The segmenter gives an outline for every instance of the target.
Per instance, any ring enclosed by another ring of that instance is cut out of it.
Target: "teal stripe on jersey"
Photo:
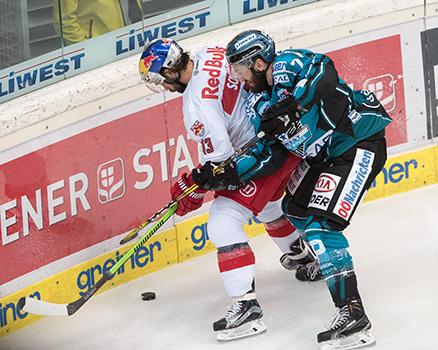
[[[365,112],[361,112],[360,115],[365,116],[372,116],[380,118],[389,122],[393,121],[389,118],[383,116],[383,115],[376,113]]]
[[[310,82],[310,86],[306,89],[307,95],[307,97],[301,99],[303,100],[299,101],[302,106],[307,106],[313,99],[315,95],[316,90],[316,86],[325,72],[325,63],[321,62],[319,69],[319,72],[313,77],[309,77],[308,80]]]

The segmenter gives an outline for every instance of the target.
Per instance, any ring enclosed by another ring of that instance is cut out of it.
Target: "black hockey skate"
[[[226,313],[225,317],[213,323],[213,328],[215,332],[218,332],[216,339],[219,341],[226,341],[250,336],[261,333],[266,331],[266,327],[263,322],[262,319],[263,314],[260,306],[255,297],[255,293],[247,293],[247,294],[233,302],[229,307]]]
[[[356,349],[375,345],[375,340],[370,332],[371,324],[365,313],[361,300],[354,300],[339,308],[327,330],[318,334],[317,338],[322,350],[339,350]]]
[[[291,253],[283,254],[280,258],[280,264],[286,269],[291,271],[295,270],[299,267],[315,261],[315,258],[313,252],[306,242],[300,237],[290,246]]]
[[[312,282],[321,280],[323,277],[318,260],[316,260],[303,266],[299,266],[296,271],[295,275],[296,279],[300,280],[301,281],[308,281]]]

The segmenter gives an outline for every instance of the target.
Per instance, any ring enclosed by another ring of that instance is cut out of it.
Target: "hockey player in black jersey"
[[[354,91],[339,77],[332,60],[325,55],[299,49],[290,49],[276,53],[274,43],[268,35],[257,30],[249,30],[236,36],[227,46],[227,57],[239,79],[246,82],[254,92],[260,92],[259,102],[255,105],[255,111],[261,119],[261,128],[269,138],[279,139],[288,150],[304,159],[291,178],[283,204],[283,210],[297,228],[301,228],[317,256],[321,267],[320,271],[314,263],[297,270],[297,278],[310,279],[321,273],[325,280],[337,310],[336,314],[327,330],[318,334],[317,339],[323,349],[354,349],[375,344],[375,340],[369,331],[371,324],[364,310],[351,257],[347,249],[349,244],[342,231],[348,226],[357,206],[386,161],[386,143],[383,129],[392,121],[375,96],[369,90]]]

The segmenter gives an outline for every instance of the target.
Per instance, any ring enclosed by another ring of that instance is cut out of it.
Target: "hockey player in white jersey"
[[[246,112],[247,92],[231,71],[225,56],[225,48],[215,46],[205,47],[191,58],[174,40],[160,39],[150,43],[144,50],[139,63],[139,71],[143,80],[154,91],[161,87],[166,90],[183,93],[183,107],[184,123],[189,136],[198,143],[201,166],[183,175],[171,188],[172,197],[176,198],[187,188],[196,183],[200,188],[179,201],[176,214],[182,216],[202,206],[204,194],[207,190],[216,190],[214,202],[211,206],[207,227],[210,239],[217,249],[218,266],[227,293],[233,300],[224,317],[212,324],[218,340],[235,339],[263,332],[267,329],[262,320],[262,311],[256,298],[254,281],[255,269],[255,257],[242,226],[255,214],[264,225],[267,232],[285,255],[283,265],[292,267],[315,260],[312,253],[302,241],[298,233],[282,213],[281,202],[285,187],[291,173],[297,166],[300,158],[283,151],[280,143],[270,144],[262,139],[250,152],[232,162],[219,175],[213,172],[214,165],[231,158],[234,152],[254,137],[256,130]]]

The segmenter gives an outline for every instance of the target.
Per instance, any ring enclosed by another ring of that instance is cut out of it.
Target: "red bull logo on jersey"
[[[222,67],[226,63],[225,58],[225,48],[217,47],[208,48],[206,52],[211,55],[211,59],[206,60],[203,62],[203,66],[202,71],[207,72],[210,77],[206,82],[206,86],[201,90],[201,97],[204,99],[219,99],[219,87],[221,80],[220,81]]]
[[[194,124],[192,125],[190,129],[194,135],[198,137],[202,137],[205,136],[206,132],[206,130],[204,126],[204,124],[197,120],[196,120]]]

